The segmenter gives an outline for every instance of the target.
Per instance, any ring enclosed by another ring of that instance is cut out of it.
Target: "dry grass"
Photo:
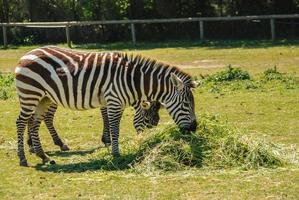
[[[290,158],[294,158],[296,151],[291,152],[289,156],[282,146],[265,140],[247,135],[230,126],[226,123],[221,121],[214,116],[204,115],[199,115],[198,128],[195,133],[182,133],[178,128],[174,127],[168,128],[158,133],[151,134],[150,137],[145,140],[136,154],[137,156],[133,163],[133,168],[141,172],[154,172],[155,170],[170,171],[182,170],[190,167],[216,169],[222,169],[236,167],[242,169],[257,169],[261,167],[267,167],[274,168],[285,164],[290,163]],[[296,162],[294,159],[292,162]]]

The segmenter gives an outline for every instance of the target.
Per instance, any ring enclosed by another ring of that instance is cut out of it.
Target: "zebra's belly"
[[[76,100],[74,97],[74,99],[70,101],[70,100],[64,102],[64,103],[61,101],[56,101],[47,91],[46,93],[46,97],[48,97],[51,101],[57,105],[68,109],[75,110],[87,110],[97,108],[104,105],[102,105],[100,99],[97,97],[96,97],[89,99],[80,98],[80,99],[77,98]]]

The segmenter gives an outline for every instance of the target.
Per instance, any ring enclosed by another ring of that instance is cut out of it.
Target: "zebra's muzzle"
[[[195,119],[194,122],[193,120],[189,128],[189,131],[193,131],[192,132],[196,131],[197,125],[197,123]]]
[[[193,121],[189,124],[191,125],[185,126],[180,127],[181,131],[188,132],[192,132],[196,131],[197,125],[197,124],[196,120]]]

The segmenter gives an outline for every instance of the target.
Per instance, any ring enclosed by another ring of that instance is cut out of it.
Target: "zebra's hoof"
[[[106,137],[102,136],[101,141],[103,142],[106,147],[111,145],[111,140],[108,138],[104,138]]]
[[[51,161],[49,157],[44,157],[42,160],[43,164],[45,164]]]
[[[64,145],[60,147],[61,151],[69,151],[71,149],[66,145],[64,143]]]
[[[55,165],[57,163],[53,160],[51,160],[50,163],[51,165]]]
[[[28,167],[28,163],[27,160],[23,160],[21,161],[20,162],[20,166],[27,167]]]

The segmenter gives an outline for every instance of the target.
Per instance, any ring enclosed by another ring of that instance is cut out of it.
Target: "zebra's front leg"
[[[112,145],[112,154],[115,158],[116,157],[120,156],[118,138],[119,140],[119,128],[121,117],[122,117],[123,109],[121,105],[117,105],[113,104],[114,105],[107,106],[108,115],[109,121],[109,127],[111,135]]]
[[[63,142],[59,136],[55,128],[53,123],[54,119],[54,116],[57,109],[57,105],[53,104],[49,107],[49,108],[45,116],[44,121],[49,132],[55,145],[59,146],[61,150],[62,151],[66,151],[70,150],[68,146],[65,144]]]
[[[101,113],[103,121],[103,129],[102,140],[101,138],[102,142],[106,145],[104,146],[110,146],[111,144],[110,130],[109,125],[109,121],[107,109],[106,107],[102,107],[101,109]]]

